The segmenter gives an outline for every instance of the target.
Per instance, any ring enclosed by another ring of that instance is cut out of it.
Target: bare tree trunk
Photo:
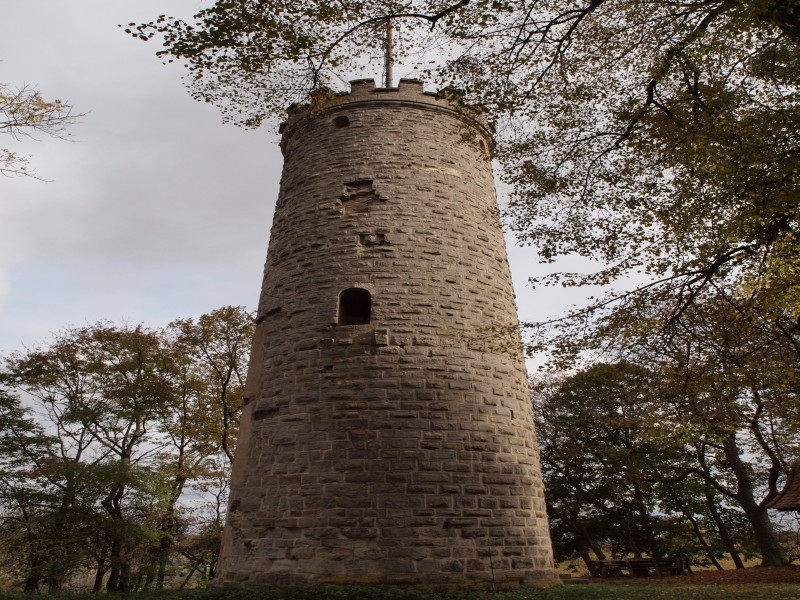
[[[26,578],[24,582],[23,589],[24,593],[29,594],[38,593],[39,589],[39,579],[38,575],[31,573]]]
[[[606,557],[601,547],[592,537],[586,528],[579,520],[571,509],[568,514],[564,514],[564,510],[558,510],[558,515],[575,535],[579,543],[579,547],[585,550],[587,548],[591,549],[598,560],[606,560]],[[585,560],[590,560],[588,553]]]
[[[717,570],[723,570],[723,568],[715,557],[711,548],[705,538],[698,524],[688,511],[683,511],[684,517],[689,521],[698,540],[704,549],[705,552],[710,561]]]
[[[193,574],[197,571],[197,567],[193,567],[188,574],[181,583],[180,588],[181,589],[185,588]]]
[[[120,540],[114,540],[112,544],[110,557],[111,565],[111,571],[106,586],[106,590],[110,593],[126,593],[131,591],[130,570],[130,564],[128,559],[124,541]]]
[[[29,565],[23,585],[23,589],[24,593],[38,593],[41,583],[43,572],[44,560],[38,556],[36,552],[30,552],[33,554],[33,558],[29,558]],[[28,541],[29,545],[32,542]]]
[[[634,484],[634,497],[636,506],[641,518],[641,524],[643,528],[646,541],[652,557],[660,558],[662,555],[652,524],[649,511],[644,501],[640,488]]]
[[[163,589],[164,584],[169,553],[172,545],[172,539],[169,535],[165,535],[161,538],[160,543],[157,569],[157,581],[156,585],[157,589]]]
[[[103,587],[103,581],[104,577],[108,570],[108,566],[105,565],[103,560],[98,560],[92,591],[93,594],[97,594],[101,592]]]
[[[707,482],[705,488],[706,501],[706,505],[713,520],[716,526],[718,534],[726,549],[731,557],[736,569],[743,569],[745,566],[737,549],[730,533],[719,512],[717,505],[710,487]]]
[[[109,577],[106,583],[106,591],[109,593],[114,593],[119,591],[119,580],[120,576],[119,571],[120,571],[119,566],[114,560],[113,553],[112,549],[112,564],[110,570]]]
[[[754,485],[747,465],[742,461],[736,441],[735,434],[731,434],[725,442],[723,447],[726,458],[736,478],[737,484],[736,497],[753,529],[762,557],[762,566],[786,566],[788,562],[776,536],[766,508],[759,505],[754,499]]]

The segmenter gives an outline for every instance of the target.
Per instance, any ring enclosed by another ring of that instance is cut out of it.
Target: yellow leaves
[[[61,100],[45,100],[37,89],[26,86],[14,88],[0,82],[0,134],[5,134],[15,139],[30,138],[36,133],[62,138],[67,137],[66,128],[77,120],[80,115],[73,115],[71,105]],[[1,149],[0,154],[0,173],[6,175],[34,175],[27,169],[27,159],[8,149]]]
[[[16,173],[17,174],[24,174],[27,167],[27,158],[19,155],[5,148],[0,148],[0,172],[6,174]]]
[[[69,107],[62,100],[45,101],[39,92],[35,90],[27,90],[23,88],[13,95],[6,93],[0,94],[0,110],[3,116],[3,120],[0,124],[0,128],[7,129],[11,128],[33,126],[44,123],[55,114],[62,112]]]

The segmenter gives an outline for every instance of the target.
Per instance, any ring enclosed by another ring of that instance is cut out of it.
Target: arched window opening
[[[350,288],[341,292],[339,297],[338,324],[343,325],[367,324],[370,322],[371,308],[371,295],[367,290],[359,288]]]
[[[338,116],[333,119],[333,124],[335,128],[344,128],[350,126],[350,119],[346,116]]]

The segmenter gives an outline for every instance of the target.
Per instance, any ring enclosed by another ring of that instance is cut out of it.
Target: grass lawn
[[[458,592],[444,593],[422,592],[393,588],[332,587],[249,590],[166,590],[158,592],[140,592],[135,594],[107,596],[127,600],[651,600],[655,599],[728,600],[800,600],[800,587],[794,584],[699,585],[676,584],[629,584],[625,585],[609,583],[572,584],[546,590],[526,589],[507,592]],[[97,596],[86,593],[76,594],[62,593],[57,596],[62,600],[96,600]],[[29,595],[0,593],[0,600],[31,600]]]

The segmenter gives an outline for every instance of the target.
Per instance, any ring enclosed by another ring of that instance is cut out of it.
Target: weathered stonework
[[[444,588],[549,584],[555,577],[526,374],[520,351],[513,291],[498,214],[490,162],[491,132],[481,117],[424,91],[420,82],[403,80],[397,89],[376,89],[371,81],[353,82],[351,93],[320,100],[315,108],[298,108],[283,128],[284,171],[270,241],[253,348],[218,575],[224,586],[304,583],[384,583]],[[368,324],[342,312],[339,295],[350,288],[369,291]]]

